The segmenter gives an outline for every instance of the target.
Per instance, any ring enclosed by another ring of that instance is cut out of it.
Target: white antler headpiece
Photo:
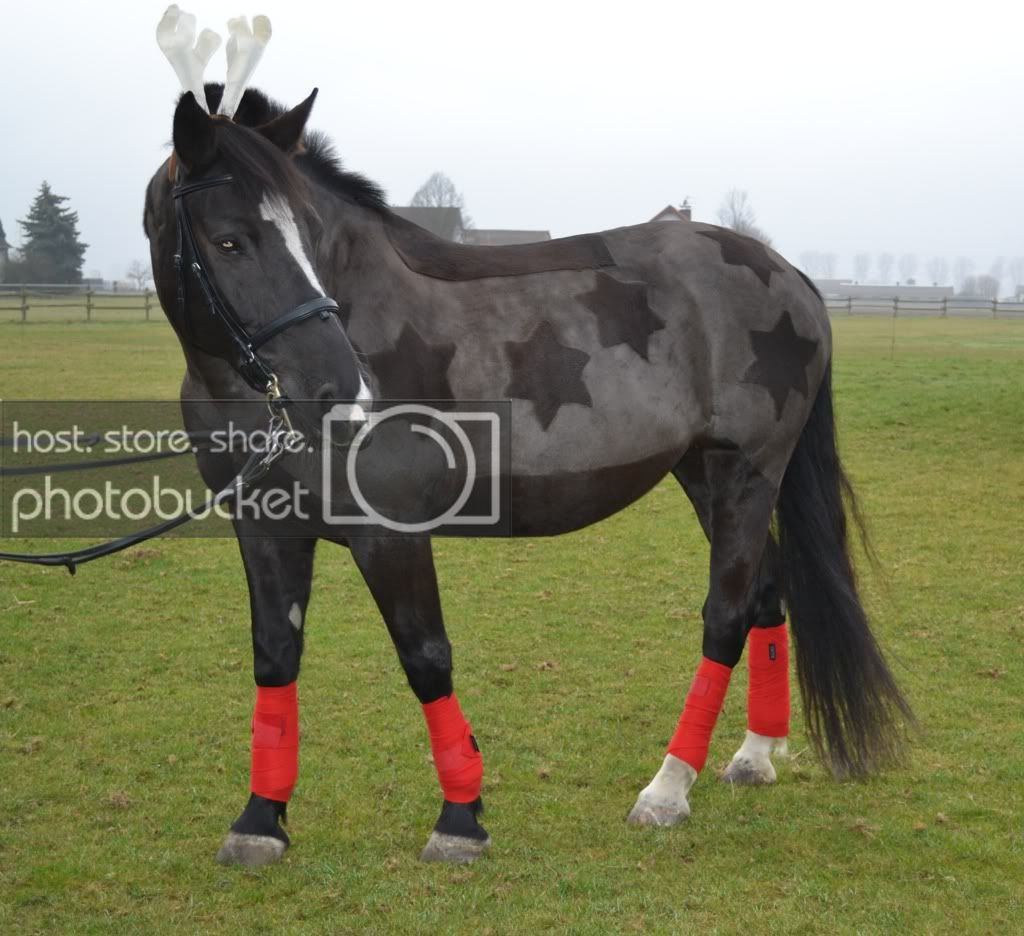
[[[204,29],[195,42],[195,17],[182,11],[175,5],[170,5],[157,26],[156,36],[158,44],[177,74],[183,90],[192,92],[197,102],[204,110],[208,110],[204,88],[203,74],[210,59],[221,43],[221,37],[210,29]]]
[[[218,113],[230,117],[234,115],[247,85],[272,35],[271,23],[268,17],[260,15],[253,18],[253,24],[251,30],[247,17],[237,17],[228,21],[230,36],[226,48],[228,66],[227,77]]]
[[[203,74],[210,59],[221,43],[221,36],[206,28],[195,40],[195,16],[181,11],[177,5],[170,5],[157,27],[157,42],[179,77],[183,91],[192,91],[197,103],[207,111]],[[228,23],[230,37],[226,47],[228,65],[227,76],[218,113],[230,118],[234,115],[247,85],[272,35],[270,20],[265,16],[254,16],[251,29],[247,17],[232,18]]]

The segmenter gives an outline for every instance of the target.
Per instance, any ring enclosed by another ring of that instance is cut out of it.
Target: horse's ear
[[[197,171],[212,162],[215,154],[215,122],[197,102],[192,92],[187,92],[181,97],[175,112],[173,124],[173,146],[179,162],[187,172]]]
[[[294,152],[299,146],[319,89],[314,88],[312,92],[302,103],[271,121],[257,128],[257,131],[285,153]]]

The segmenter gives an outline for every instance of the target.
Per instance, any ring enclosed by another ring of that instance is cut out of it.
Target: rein
[[[278,316],[251,335],[219,294],[202,260],[184,198],[192,193],[231,183],[232,175],[222,175],[175,186],[172,190],[175,206],[177,242],[174,260],[177,277],[177,300],[180,316],[184,322],[187,302],[187,283],[184,259],[186,246],[191,257],[188,267],[198,283],[212,316],[220,322],[231,339],[238,354],[234,368],[252,389],[265,395],[270,416],[266,450],[252,454],[232,481],[213,496],[198,510],[186,511],[149,529],[110,541],[73,551],[44,554],[24,554],[0,552],[0,560],[47,566],[63,566],[74,576],[78,566],[116,553],[159,536],[202,516],[221,504],[235,500],[250,486],[260,480],[286,452],[295,433],[286,408],[290,401],[281,391],[278,377],[257,350],[286,330],[317,315],[322,322],[339,313],[337,301],[325,296],[307,301]],[[145,456],[131,461],[151,460],[152,456]],[[61,470],[71,470],[72,466],[63,466]]]

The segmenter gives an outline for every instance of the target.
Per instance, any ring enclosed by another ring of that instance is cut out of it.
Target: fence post
[[[144,298],[145,321],[150,321],[151,297],[150,289],[145,289]]]
[[[943,296],[943,305],[942,318],[946,318],[948,311],[948,297]]]
[[[90,286],[86,292],[86,310],[87,322],[91,322],[92,318],[92,305],[93,291]]]
[[[890,354],[890,358],[893,359],[894,357],[896,334],[896,325],[898,314],[899,296],[893,296],[893,310]]]
[[[852,315],[852,296],[849,296],[847,300],[847,310],[848,316]]]
[[[993,298],[992,303],[993,319],[997,319],[997,314],[998,300],[997,298]]]
[[[21,322],[24,323],[27,321],[28,301],[28,293],[26,285],[22,285],[20,293],[21,299]]]

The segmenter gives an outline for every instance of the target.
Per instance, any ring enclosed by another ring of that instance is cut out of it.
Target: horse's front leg
[[[240,536],[239,541],[250,593],[256,698],[252,726],[252,747],[249,801],[227,836],[216,857],[219,862],[255,866],[279,861],[290,841],[282,826],[298,773],[298,720],[297,681],[303,644],[303,626],[309,598],[316,540]]]
[[[354,538],[350,543],[351,552],[381,612],[413,692],[421,704],[427,725],[434,762],[444,797],[439,819],[421,856],[422,860],[466,863],[475,860],[490,846],[490,838],[477,819],[483,808],[480,792],[483,768],[479,748],[453,691],[451,649],[444,627],[429,538]]]

